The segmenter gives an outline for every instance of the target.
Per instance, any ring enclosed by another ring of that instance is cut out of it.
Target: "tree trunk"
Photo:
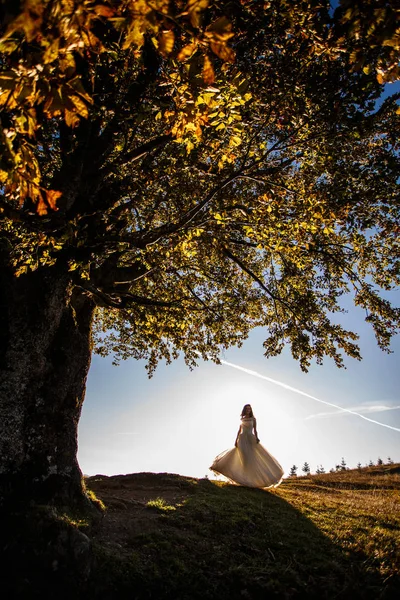
[[[15,278],[8,267],[2,264],[0,274],[0,502],[4,504],[37,503],[82,508],[88,504],[77,459],[77,429],[91,356],[91,327],[94,308],[93,301],[82,292],[73,289],[68,272],[57,265],[49,268],[41,268],[34,272]]]

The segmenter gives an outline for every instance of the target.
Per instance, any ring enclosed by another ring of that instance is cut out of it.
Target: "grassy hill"
[[[400,464],[288,479],[275,490],[261,491],[223,483],[168,474],[143,473],[109,477],[99,475],[87,479],[87,485],[107,506],[103,517],[91,531],[96,560],[85,598],[145,600],[186,600],[227,599],[254,600],[270,598],[354,598],[377,599],[400,598]]]

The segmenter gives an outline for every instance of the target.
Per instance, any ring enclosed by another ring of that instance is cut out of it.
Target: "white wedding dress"
[[[223,475],[233,482],[244,486],[258,488],[276,487],[281,483],[284,473],[282,468],[278,461],[259,443],[253,433],[254,419],[250,417],[241,419],[241,423],[240,432],[238,438],[237,447],[225,451],[216,457],[210,469],[215,472]]]

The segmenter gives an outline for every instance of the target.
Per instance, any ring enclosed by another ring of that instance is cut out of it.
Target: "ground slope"
[[[87,479],[87,485],[106,505],[104,516],[89,534],[94,544],[96,563],[86,596],[101,599],[159,600],[236,599],[245,600],[273,598],[345,598],[385,599],[400,598],[400,465],[393,465],[315,476],[287,479],[275,490],[254,490],[224,483],[169,474],[144,473],[109,477],[99,475]]]

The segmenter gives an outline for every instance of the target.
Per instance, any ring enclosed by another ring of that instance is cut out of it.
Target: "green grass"
[[[107,535],[100,529],[94,533],[97,564],[96,583],[92,591],[93,597],[99,598],[177,600],[292,598],[395,598],[400,588],[400,478],[398,474],[366,469],[361,472],[355,471],[289,479],[274,491],[254,490],[206,480],[197,480],[169,475],[152,475],[151,486],[138,485],[139,493],[135,487],[135,475],[130,482],[131,488],[124,483],[124,500],[115,504],[117,479],[113,477],[113,497],[105,517],[127,526],[121,537],[114,536],[108,524]],[[145,498],[134,505],[129,504],[129,493]],[[101,485],[95,491],[102,498]],[[107,506],[106,486],[103,500]]]
[[[163,498],[158,497],[154,500],[150,500],[146,505],[148,508],[152,508],[162,512],[175,511],[177,507],[168,504]]]

